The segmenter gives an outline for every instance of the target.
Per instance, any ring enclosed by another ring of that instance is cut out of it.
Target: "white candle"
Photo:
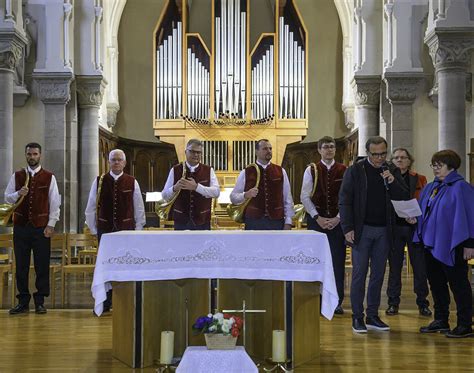
[[[172,331],[162,331],[161,335],[160,358],[160,363],[163,364],[171,364],[173,356],[174,344],[174,332]]]
[[[273,330],[272,347],[272,358],[273,362],[285,362],[286,360],[286,334],[284,330]]]

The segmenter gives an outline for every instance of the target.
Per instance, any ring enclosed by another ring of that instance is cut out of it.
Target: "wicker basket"
[[[207,333],[205,335],[206,345],[209,350],[231,350],[236,348],[237,337],[233,337],[232,335],[217,334]]]

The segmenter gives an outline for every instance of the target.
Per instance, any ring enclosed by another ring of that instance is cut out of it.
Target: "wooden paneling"
[[[163,142],[147,142],[131,140],[117,137],[100,128],[99,153],[99,163],[100,173],[108,172],[108,155],[111,150],[115,148],[120,148],[125,152],[127,159],[127,164],[125,168],[125,172],[135,177],[139,183],[142,193],[162,190],[166,181],[169,171],[173,165],[179,163],[174,145]],[[150,212],[154,211],[154,206],[150,203],[145,205],[146,211]]]

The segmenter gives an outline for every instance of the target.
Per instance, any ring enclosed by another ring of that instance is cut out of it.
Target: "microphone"
[[[384,184],[386,190],[389,191],[389,182],[387,178],[383,178]],[[388,166],[385,162],[381,167],[382,171],[384,172],[388,170],[389,170]]]

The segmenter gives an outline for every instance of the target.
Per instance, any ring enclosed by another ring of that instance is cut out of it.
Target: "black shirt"
[[[382,170],[381,168],[374,168],[366,159],[364,167],[367,179],[367,197],[366,212],[364,224],[372,226],[387,226],[386,203],[386,190],[383,179],[381,176]]]

